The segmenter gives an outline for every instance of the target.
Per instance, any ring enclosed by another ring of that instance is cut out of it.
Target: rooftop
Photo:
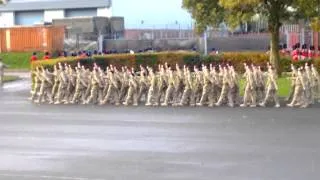
[[[4,5],[0,5],[0,12],[13,11],[28,11],[45,10],[66,9],[72,9],[91,8],[97,8],[102,7],[100,8],[107,7],[107,8],[111,7],[111,0],[45,0],[47,1],[41,0],[43,1],[37,0],[39,1],[33,0],[35,1],[23,1],[25,2],[18,1],[8,2],[8,3]]]

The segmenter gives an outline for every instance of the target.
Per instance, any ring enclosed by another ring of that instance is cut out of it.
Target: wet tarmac
[[[18,82],[6,84],[0,95],[0,180],[108,180],[113,179],[125,180],[129,179],[142,180],[178,179],[183,180],[225,180],[245,180],[250,179],[291,180],[320,179],[320,115],[319,107],[305,109],[273,108],[235,109],[225,108],[163,108],[98,106],[74,106],[34,105],[27,101],[29,81],[23,80]]]

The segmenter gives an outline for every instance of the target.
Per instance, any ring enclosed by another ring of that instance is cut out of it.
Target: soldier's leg
[[[63,89],[62,84],[59,84],[56,96],[56,100],[55,104],[61,104],[62,91]]]
[[[40,89],[40,84],[38,83],[36,83],[34,88],[31,93],[31,97],[29,99],[32,101],[34,101]]]
[[[196,105],[196,90],[192,89],[190,93],[190,106],[193,107]]]
[[[248,85],[247,84],[244,91],[243,104],[239,105],[242,107],[246,107],[248,105],[248,101],[250,94],[250,86]]]
[[[41,103],[43,99],[44,93],[45,88],[44,90],[44,85],[42,82],[40,88],[38,95],[39,95],[38,98],[35,102],[36,103]]]
[[[289,95],[286,99],[286,101],[291,101],[293,97],[295,88],[294,84],[293,86],[292,84],[290,90]]]
[[[234,107],[235,99],[234,100],[235,95],[234,97],[235,87],[231,88],[229,88],[228,93],[227,91],[228,101],[228,106],[230,107]]]
[[[120,93],[118,89],[114,88],[113,92],[114,102],[116,106],[119,106],[120,104]]]
[[[266,92],[266,94],[264,99],[259,105],[263,107],[265,107],[266,104],[269,99],[272,95],[272,94],[271,90],[272,91],[269,87]]]
[[[256,95],[257,97],[255,89],[253,89],[250,91],[251,103],[250,107],[256,107],[257,102],[257,98]]]
[[[88,104],[94,101],[95,95],[96,97],[97,86],[93,85],[95,86],[92,86],[89,97],[88,98],[86,102],[86,104]]]
[[[129,105],[130,102],[133,96],[133,88],[131,87],[129,87],[126,97],[125,102],[123,102],[123,105],[127,105],[125,106]]]
[[[184,89],[181,100],[179,104],[181,106],[185,105],[189,102],[187,102],[189,98],[190,100],[191,89],[187,88],[185,89]]]
[[[154,95],[154,87],[150,87],[148,91],[148,94],[147,98],[145,106],[146,105],[147,106],[151,106],[152,104],[152,99]]]
[[[302,87],[298,86],[296,86],[294,90],[294,92],[292,100],[290,104],[287,104],[287,106],[292,107],[295,105],[302,105],[300,104],[296,104],[299,103],[300,100],[299,100],[301,97],[303,93]]]
[[[103,105],[107,103],[111,96],[113,92],[112,93],[113,89],[113,86],[111,85],[109,85],[107,91],[106,95],[104,97],[100,103],[100,105]]]
[[[222,88],[221,93],[217,102],[215,105],[217,106],[221,106],[221,105],[225,99],[227,95],[228,91],[228,88],[225,84]]]
[[[173,86],[169,85],[166,91],[166,93],[164,101],[161,105],[164,106],[168,106],[169,101],[172,95],[174,88],[173,90]]]
[[[54,100],[56,98],[59,85],[59,83],[55,82],[53,87],[52,88],[52,92],[51,93],[53,97]]]
[[[208,99],[209,91],[210,90],[208,85],[205,85],[203,88],[202,95],[200,101],[197,105],[199,106],[203,106],[206,100]]]
[[[274,89],[272,95],[275,103],[275,107],[278,108],[280,107],[280,104],[278,96],[278,92],[275,90]]]
[[[138,104],[139,100],[138,102],[139,92],[135,89],[134,88],[133,95],[133,106],[138,106]]]

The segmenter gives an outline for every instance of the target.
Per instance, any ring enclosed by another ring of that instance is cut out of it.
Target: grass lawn
[[[14,69],[29,70],[30,68],[30,58],[32,54],[31,52],[11,52],[7,53],[2,53],[0,54],[0,58],[2,59],[5,64],[9,66],[9,69]],[[42,57],[43,53],[38,53],[38,57]]]
[[[7,82],[11,82],[19,79],[19,77],[17,76],[4,76],[4,82],[6,83]]]
[[[281,97],[286,97],[288,96],[290,91],[291,85],[290,79],[287,77],[280,77],[278,80],[278,89],[279,87],[278,95]],[[240,92],[241,96],[243,96],[244,92],[244,88],[245,80],[243,79],[241,79],[240,84],[240,89],[241,87]]]

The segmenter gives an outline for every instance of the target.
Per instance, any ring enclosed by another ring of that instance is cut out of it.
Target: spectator
[[[296,45],[292,47],[293,50],[291,56],[292,54],[292,60],[296,62],[299,61],[299,54],[298,45]]]
[[[45,52],[45,55],[43,59],[46,60],[50,59],[51,58],[49,52]]]
[[[315,50],[314,46],[310,46],[308,53],[308,57],[309,59],[313,59],[315,56]]]
[[[35,61],[38,60],[37,53],[35,52],[34,51],[31,57],[31,61]]]

